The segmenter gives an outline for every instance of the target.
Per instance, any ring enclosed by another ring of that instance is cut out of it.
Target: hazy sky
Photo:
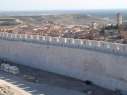
[[[57,9],[62,10],[69,10],[67,9],[71,10],[88,9],[122,9],[126,8],[127,10],[127,0],[0,0],[0,10],[7,11],[12,10],[16,11],[17,10],[59,10]]]

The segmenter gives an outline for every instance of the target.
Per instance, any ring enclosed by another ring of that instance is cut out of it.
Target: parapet
[[[105,52],[110,53],[118,54],[123,55],[127,55],[127,46],[126,44],[114,43],[102,41],[91,40],[81,39],[66,38],[56,37],[46,36],[34,35],[20,34],[8,33],[4,32],[0,32],[0,39],[6,40],[19,41],[29,42],[36,43],[44,44],[49,45],[53,45],[58,46],[71,48],[84,49],[90,49],[92,50]]]

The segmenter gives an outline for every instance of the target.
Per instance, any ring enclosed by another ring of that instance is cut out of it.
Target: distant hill
[[[92,22],[95,22],[103,24],[104,23],[116,23],[116,13],[120,12],[123,16],[125,21],[126,19],[127,21],[127,10],[75,10],[77,11],[73,10],[72,11],[70,10],[65,11],[67,10],[62,11],[55,10],[51,11],[22,11],[18,12],[20,11],[15,12],[17,11],[9,12],[0,12],[0,16],[5,17],[11,17],[9,16],[19,18],[25,22],[30,23],[40,24],[42,22],[47,21],[51,21],[56,23],[71,24],[88,24]]]
[[[36,16],[23,16],[19,17],[19,16],[15,18],[17,18],[27,23],[30,23],[39,24],[43,22],[50,21],[51,22],[63,24],[68,24],[66,25],[71,24],[79,24],[77,25],[84,24],[92,24],[90,23],[94,22],[102,24],[111,23],[115,23],[113,21],[104,19],[105,18],[98,17],[90,16],[83,14],[68,14],[64,15],[50,15]]]
[[[116,15],[116,13],[120,12],[123,16],[127,17],[127,9],[123,9],[122,11],[122,9],[120,10],[116,9],[118,10],[52,10],[46,11],[48,10],[43,11],[45,10],[41,11],[0,11],[0,16],[34,16],[49,15],[56,15],[71,14],[84,14],[93,16],[102,17],[114,17],[112,16]]]

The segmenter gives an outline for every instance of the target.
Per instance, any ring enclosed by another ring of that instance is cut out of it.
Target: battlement
[[[114,43],[102,41],[89,40],[81,39],[65,38],[56,37],[46,36],[35,35],[19,34],[15,34],[11,33],[1,32],[0,35],[0,39],[9,40],[19,41],[23,41],[35,43],[39,43],[49,45],[54,45],[58,46],[71,48],[84,49],[89,49],[101,51],[111,53],[115,53],[125,55],[127,55],[127,46],[126,44]]]

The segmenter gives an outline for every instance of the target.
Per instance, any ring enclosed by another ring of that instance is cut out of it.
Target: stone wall
[[[127,51],[126,49],[127,45],[123,44],[105,42],[101,41],[83,40],[78,39],[64,38],[50,37],[34,35],[14,34],[4,33],[0,33],[0,56],[8,59],[17,63],[44,70],[68,76],[82,80],[90,80],[94,82],[96,84],[106,88],[113,89],[113,90],[118,89],[127,90]]]

